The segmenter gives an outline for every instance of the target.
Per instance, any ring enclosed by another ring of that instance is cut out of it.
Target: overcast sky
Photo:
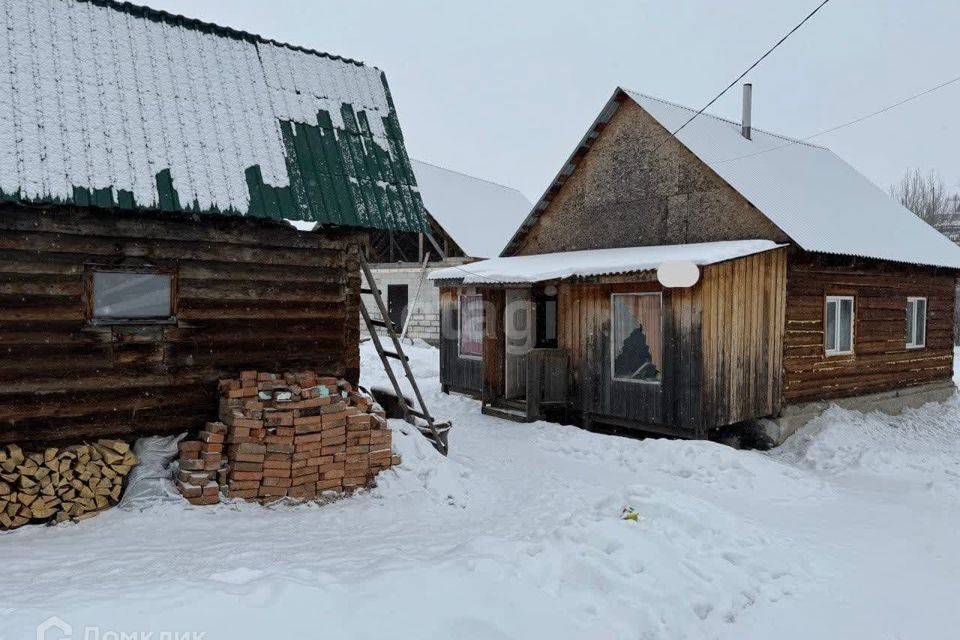
[[[143,0],[151,6],[253,32],[279,40],[362,60],[386,71],[411,156],[518,188],[532,200],[538,198],[618,84],[699,109],[813,8],[818,0],[698,0],[570,1],[485,0],[481,2],[381,0]],[[866,114],[960,75],[960,0],[833,0],[746,78],[754,83],[754,126],[801,138]],[[812,140],[830,147],[884,189],[911,167],[939,171],[954,187],[960,183],[960,88],[960,82],[860,124]],[[739,121],[739,87],[711,107],[712,112]]]

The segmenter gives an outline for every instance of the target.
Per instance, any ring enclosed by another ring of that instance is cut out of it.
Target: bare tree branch
[[[917,169],[906,172],[900,182],[890,187],[890,194],[905,207],[929,224],[936,227],[945,215],[952,213],[954,204],[943,179],[938,172],[932,171],[925,176]]]

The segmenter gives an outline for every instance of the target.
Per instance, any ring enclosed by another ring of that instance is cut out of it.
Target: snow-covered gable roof
[[[531,204],[518,190],[416,160],[411,161],[425,207],[434,219],[469,257],[490,257],[499,255],[510,236],[530,210]]]
[[[250,34],[112,0],[0,0],[0,199],[68,203],[126,209],[144,208],[177,211],[224,212],[356,226],[425,231],[422,207],[385,77],[379,70],[359,62],[272,41]]]
[[[773,134],[754,128],[750,141],[742,136],[740,124],[703,113],[676,135],[680,142],[759,210],[804,250],[889,260],[914,264],[960,268],[960,248],[908,210],[827,148]],[[624,99],[631,99],[670,132],[675,131],[694,114],[694,110],[632,91],[618,89],[547,192],[511,240],[507,250],[513,247],[548,205],[550,198],[575,169],[575,159],[587,151]]]
[[[465,284],[511,284],[532,283],[571,278],[631,273],[655,270],[664,262],[688,261],[700,266],[712,264],[771,250],[781,246],[769,240],[742,240],[717,242],[588,250],[496,258],[433,271],[428,277],[432,280],[450,280],[461,281]]]
[[[678,134],[678,139],[805,250],[892,260],[901,262],[960,268],[960,248],[903,206],[827,148],[753,129],[750,141],[742,136],[740,124],[705,114],[693,121]],[[693,115],[693,110],[628,90],[629,96],[668,130],[674,131]]]

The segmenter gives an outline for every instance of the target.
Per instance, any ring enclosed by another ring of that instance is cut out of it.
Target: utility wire
[[[794,33],[799,29],[827,4],[831,0],[824,0],[818,5],[759,58],[717,95],[660,143],[651,153],[655,154],[667,141],[674,137],[684,128],[700,115],[749,73]],[[471,272],[458,266],[453,267],[458,270],[475,277],[479,277],[489,280],[495,280],[479,273]]]
[[[878,110],[836,126],[818,132],[800,139],[790,141],[778,146],[748,154],[726,159],[706,162],[711,166],[747,158],[781,149],[796,144],[803,143],[817,137],[857,124],[875,116],[879,115],[952,84],[960,81],[960,75],[949,80]]]
[[[823,0],[818,6],[811,11],[808,15],[789,31],[759,58],[717,95],[660,143],[651,153],[656,153],[667,141],[674,137],[741,80],[793,34],[799,29],[827,4],[831,0]]]

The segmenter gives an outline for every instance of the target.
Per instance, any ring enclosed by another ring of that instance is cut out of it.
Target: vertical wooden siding
[[[783,325],[786,290],[786,249],[779,249],[705,267],[698,288],[703,301],[703,317],[702,321],[704,422],[711,426],[725,425],[759,417],[776,415],[780,411],[782,388]]]
[[[885,391],[952,378],[955,281],[955,272],[886,262],[833,258],[797,252],[790,255],[787,274],[786,328],[784,357],[785,377],[784,397],[787,404]],[[825,295],[854,295],[854,354],[826,356],[824,346]],[[927,296],[927,336],[925,349],[907,349],[905,322],[907,296]]]
[[[448,389],[478,396],[482,394],[483,382],[483,358],[464,358],[459,356],[459,311],[458,298],[462,289],[451,287],[442,287],[439,293],[440,323],[440,374],[441,384]]]
[[[569,282],[560,284],[558,297],[559,347],[569,352],[572,383],[571,398],[575,409],[598,419],[611,418],[692,436],[698,433],[700,416],[700,301],[693,290],[663,290],[663,316],[664,329],[662,382],[658,384],[614,380],[612,374],[610,334],[611,308],[610,295],[616,293],[661,291],[659,284],[647,282],[607,284]]]
[[[0,442],[52,441],[113,435],[176,432],[195,427],[216,414],[216,380],[249,368],[274,371],[309,368],[357,380],[359,373],[358,328],[359,280],[358,253],[364,234],[308,234],[297,232],[286,224],[223,216],[196,221],[189,216],[120,215],[76,209],[27,210],[11,204],[0,207],[0,422]],[[170,325],[98,327],[88,325],[83,302],[84,271],[92,264],[111,266],[151,264],[176,268],[178,285],[177,322]]]

